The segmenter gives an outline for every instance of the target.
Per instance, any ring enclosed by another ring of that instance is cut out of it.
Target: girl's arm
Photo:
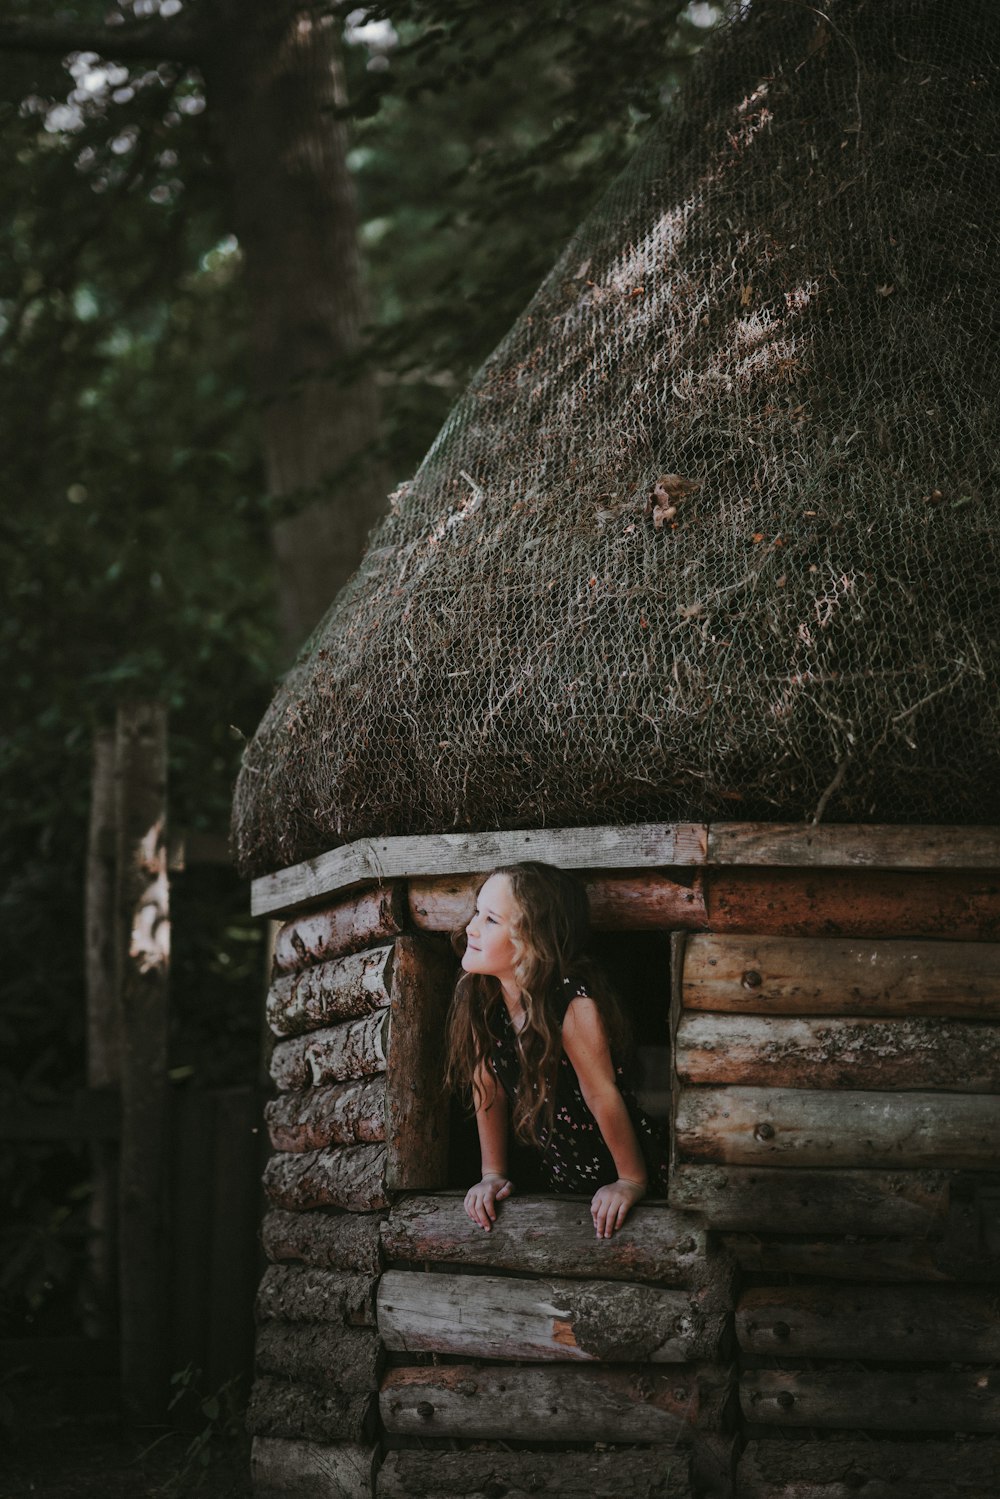
[[[481,1181],[467,1191],[464,1204],[466,1213],[487,1232],[496,1218],[496,1202],[510,1195],[513,1185],[507,1177],[507,1103],[506,1096],[491,1069],[483,1062],[475,1074],[476,1119],[481,1151]]]
[[[623,1224],[631,1207],[645,1195],[647,1184],[646,1167],[630,1117],[618,1086],[605,1030],[596,1003],[588,996],[577,996],[568,1006],[562,1032],[564,1050],[576,1073],[584,1100],[594,1117],[614,1161],[619,1179],[613,1184],[600,1188],[591,1201],[592,1216],[598,1237],[608,1237]]]

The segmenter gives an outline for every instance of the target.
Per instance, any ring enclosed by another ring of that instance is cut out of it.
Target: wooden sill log
[[[724,936],[713,934],[690,936],[685,945],[682,998],[684,1009],[733,1013],[884,1016],[929,1015],[1000,1020],[1000,945],[987,943],[805,939],[792,937]]]
[[[268,1258],[275,1262],[300,1261],[317,1268],[355,1271],[360,1274],[376,1276],[380,1269],[379,1229],[384,1215],[380,1213],[365,1214],[353,1212],[291,1212],[275,1209],[265,1215],[262,1226],[262,1244]]]
[[[713,869],[705,872],[708,927],[712,932],[811,937],[940,938],[975,942],[996,941],[1000,935],[1000,875],[983,873],[924,871],[898,871],[770,868],[766,869]]]
[[[778,1016],[687,1013],[681,1017],[675,1036],[677,1074],[683,1083],[786,1088],[888,1090],[923,1089],[977,1093],[1000,1093],[1000,1024],[939,1019],[805,1018]]]
[[[689,1453],[665,1455],[662,1450],[618,1450],[614,1452],[513,1452],[503,1449],[479,1450],[467,1452],[397,1450],[389,1453],[378,1474],[377,1499],[486,1499],[486,1495],[503,1495],[505,1499],[524,1499],[536,1495],[559,1495],[566,1499],[620,1499],[624,1496],[666,1494],[672,1499],[692,1499]]]
[[[710,1277],[707,1235],[697,1218],[673,1211],[664,1205],[641,1204],[632,1210],[626,1224],[609,1239],[596,1239],[587,1197],[515,1196],[502,1204],[494,1227],[486,1234],[464,1213],[462,1193],[405,1197],[394,1204],[381,1232],[384,1254],[390,1260],[457,1264],[547,1275],[606,1280],[651,1281],[667,1286],[701,1287]]]
[[[306,1087],[370,1076],[386,1070],[388,1011],[381,1010],[363,1018],[315,1031],[310,1034],[277,1043],[272,1054],[270,1070],[273,1081],[282,1090],[301,1090]]]
[[[991,1291],[921,1284],[916,1286],[756,1287],[743,1292],[736,1313],[736,1337],[743,1351],[787,1357],[985,1362],[1000,1359],[1000,1317],[996,1295]]]
[[[335,1388],[316,1386],[262,1374],[254,1379],[246,1416],[247,1429],[252,1436],[303,1440],[320,1443],[342,1441],[363,1442],[374,1434],[377,1410],[374,1394],[366,1391],[346,1397]]]
[[[455,980],[456,960],[448,945],[438,939],[405,936],[398,939],[392,985],[386,1087],[386,1180],[389,1190],[441,1187],[447,1182],[449,1108],[444,1089],[444,1041],[447,1012]]]
[[[733,1253],[740,1269],[746,1273],[807,1276],[812,1278],[861,1282],[920,1282],[943,1283],[957,1281],[1000,1285],[1000,1255],[982,1252],[977,1235],[969,1244],[967,1254],[956,1253],[954,1241],[940,1232],[931,1238],[812,1238],[767,1236],[751,1233],[728,1233],[721,1236],[724,1247]]]
[[[568,1366],[558,1367],[446,1366],[392,1369],[383,1379],[380,1396],[381,1421],[388,1433],[429,1438],[445,1437],[579,1442],[583,1433],[589,1441],[679,1445],[691,1440],[694,1429],[718,1430],[730,1392],[729,1377],[717,1369],[675,1368],[661,1375],[644,1366],[632,1369]]]
[[[319,1207],[334,1207],[353,1212],[369,1212],[389,1205],[384,1183],[385,1147],[381,1145],[360,1145],[295,1154],[280,1154],[271,1157],[266,1166],[263,1181],[265,1192],[272,1203],[289,1211],[299,1212]]]
[[[978,1441],[880,1441],[856,1442],[829,1440],[820,1442],[752,1441],[738,1463],[736,1489],[741,1499],[860,1499],[975,1499],[982,1499],[993,1491],[1000,1466],[1000,1443],[986,1439]]]
[[[295,973],[310,966],[360,950],[374,943],[393,938],[403,930],[406,917],[406,899],[402,884],[394,883],[381,886],[330,904],[322,909],[294,917],[281,927],[275,939],[273,966],[275,974]]]
[[[378,1143],[385,1141],[385,1080],[382,1075],[360,1081],[351,1081],[282,1095],[265,1105],[265,1118],[274,1150],[298,1153],[340,1144]]]
[[[1000,1431],[1000,1381],[995,1370],[984,1368],[897,1372],[859,1370],[853,1362],[846,1367],[817,1370],[757,1370],[744,1376],[739,1397],[744,1418],[754,1425],[804,1426],[858,1430],[993,1433]]]
[[[580,876],[588,896],[591,926],[596,930],[703,930],[707,926],[701,874],[674,870],[669,877],[660,871],[639,871],[606,874],[587,873]],[[474,911],[476,893],[483,881],[482,874],[413,879],[409,883],[409,912],[414,925],[425,931],[451,933],[464,928]]]
[[[269,990],[266,1007],[268,1024],[275,1035],[283,1037],[298,1035],[329,1025],[358,1017],[388,1006],[395,948],[391,944],[325,962],[297,973],[278,977]]]
[[[375,1492],[375,1470],[378,1453],[376,1447],[351,1443],[339,1443],[331,1446],[310,1442],[257,1437],[253,1440],[251,1454],[251,1480],[254,1499],[371,1499]]]
[[[343,1326],[335,1323],[291,1323],[273,1321],[258,1326],[255,1343],[255,1363],[258,1374],[278,1376],[335,1391],[344,1399],[377,1388],[382,1353],[379,1337],[373,1329]]]
[[[949,1211],[951,1176],[944,1171],[804,1170],[787,1167],[698,1166],[681,1164],[672,1171],[669,1198],[672,1207],[702,1214],[707,1228],[782,1233],[792,1227],[801,1232],[856,1234],[902,1234],[917,1237],[933,1232],[942,1233]]]
[[[795,1167],[953,1168],[984,1169],[995,1167],[1000,1151],[1000,1109],[996,1098],[984,1095],[916,1093],[812,1092],[797,1089],[739,1088],[681,1090],[674,1123],[678,1159],[745,1165],[784,1164]]]
[[[704,1308],[697,1293],[661,1290],[618,1282],[525,1280],[390,1270],[383,1275],[377,1294],[378,1331],[389,1350],[411,1352],[430,1351],[497,1359],[622,1362],[680,1363],[719,1355],[726,1319],[724,1311]]]
[[[311,1267],[270,1265],[264,1272],[256,1297],[255,1314],[258,1321],[311,1322],[335,1322],[353,1326],[375,1326],[375,1290],[378,1277],[361,1273],[340,1273]]]

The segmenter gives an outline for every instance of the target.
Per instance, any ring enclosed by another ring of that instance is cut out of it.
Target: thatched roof
[[[520,320],[470,385],[414,479],[398,490],[361,566],[278,693],[246,755],[234,809],[239,858],[251,873],[285,865],[342,841],[373,834],[716,816],[985,822],[1000,814],[997,533],[1000,258],[997,211],[1000,10],[989,0],[831,0],[822,7],[755,0],[744,19],[707,49],[680,109],[657,129],[576,236]]]

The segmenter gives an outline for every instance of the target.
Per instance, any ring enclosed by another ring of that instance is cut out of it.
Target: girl
[[[465,1196],[465,1212],[487,1232],[496,1218],[497,1204],[515,1189],[508,1175],[509,1130],[532,1150],[545,1188],[564,1192],[593,1191],[591,1211],[597,1237],[610,1237],[649,1188],[666,1194],[666,1152],[627,1085],[619,1059],[626,1047],[626,1030],[620,1011],[583,956],[588,924],[587,898],[580,883],[561,870],[541,863],[522,863],[494,870],[479,888],[476,912],[455,943],[466,947],[448,1022],[448,1081],[453,1088],[471,1088],[481,1148],[482,1177]]]

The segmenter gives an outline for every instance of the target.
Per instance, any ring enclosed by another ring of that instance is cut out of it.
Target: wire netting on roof
[[[458,404],[412,482],[400,486],[361,566],[277,695],[246,755],[234,811],[240,860],[252,872],[286,865],[339,842],[365,835],[684,818],[1000,821],[1000,722],[996,643],[1000,629],[996,493],[1000,475],[997,214],[1000,9],[992,0],[752,0],[741,20],[705,50],[679,110],[659,126],[578,233],[538,293]]]

